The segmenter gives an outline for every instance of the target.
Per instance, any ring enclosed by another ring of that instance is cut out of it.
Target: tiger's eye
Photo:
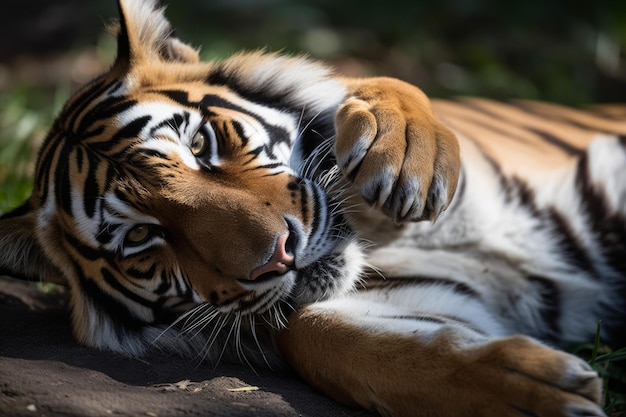
[[[192,139],[190,146],[190,150],[194,156],[198,156],[202,154],[206,148],[207,142],[206,136],[199,130]]]
[[[148,225],[137,225],[128,232],[126,236],[126,242],[129,244],[138,244],[142,243],[150,237],[151,231],[151,227]]]

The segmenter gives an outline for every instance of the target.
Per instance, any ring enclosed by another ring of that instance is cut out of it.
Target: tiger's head
[[[24,205],[0,218],[1,271],[10,275],[67,283],[70,287],[73,326],[76,337],[87,345],[140,355],[175,317],[183,316],[169,341],[185,339],[185,334],[208,334],[200,344],[212,345],[220,333],[256,328],[261,321],[280,327],[287,309],[350,290],[359,276],[364,259],[341,210],[342,196],[332,152],[335,113],[346,89],[323,67],[306,60],[261,53],[241,54],[220,62],[200,63],[197,51],[171,36],[171,27],[153,0],[141,1],[119,1],[120,19],[117,31],[117,57],[110,70],[78,90],[63,107],[38,155],[32,194]]]

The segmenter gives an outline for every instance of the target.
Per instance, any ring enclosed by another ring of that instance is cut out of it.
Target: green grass
[[[0,102],[4,104],[3,110],[0,114],[0,213],[5,212],[21,204],[28,196],[32,188],[32,178],[36,153],[56,115],[69,94],[68,87],[61,87],[49,95],[39,93],[26,86],[17,86],[6,92],[0,92]]]
[[[591,343],[575,345],[571,347],[568,351],[586,360],[592,367],[603,378],[605,395],[604,402],[604,410],[609,417],[621,417],[626,415],[626,348],[622,348],[618,350],[613,350],[609,347],[601,343],[600,336],[601,322],[597,327],[595,340]]]
[[[592,366],[602,377],[604,381],[605,395],[605,410],[607,415],[616,417],[625,415],[626,411],[626,394],[624,393],[626,389],[626,347],[615,351],[609,351],[598,356],[589,362]]]

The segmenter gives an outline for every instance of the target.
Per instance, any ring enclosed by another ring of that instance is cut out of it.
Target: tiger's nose
[[[289,271],[294,262],[293,245],[293,239],[289,239],[291,234],[288,232],[279,236],[277,239],[274,251],[269,261],[263,265],[256,268],[251,272],[249,279],[254,280],[265,274],[270,273],[281,275]]]

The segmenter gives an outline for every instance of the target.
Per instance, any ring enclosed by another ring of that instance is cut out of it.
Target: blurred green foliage
[[[604,384],[603,388],[604,394],[604,410],[608,417],[623,417],[626,412],[626,347],[615,350],[601,343],[600,336],[601,323],[598,323],[594,342],[572,345],[567,351],[578,356],[587,361],[603,380]]]
[[[267,46],[272,50],[303,51],[350,69],[357,65],[361,73],[397,76],[418,85],[433,96],[478,95],[499,98],[530,98],[573,104],[626,99],[626,2],[622,0],[581,1],[547,0],[509,1],[485,0],[441,0],[436,2],[421,0],[351,1],[317,0],[217,0],[171,3],[168,11],[182,38],[203,46],[206,57],[221,56],[239,49]]]
[[[601,101],[625,101],[626,94],[626,0],[606,0],[591,2],[555,0],[502,1],[492,0],[442,0],[435,2],[422,0],[350,1],[324,0],[178,0],[169,4],[167,14],[182,39],[201,48],[204,59],[221,58],[239,50],[264,48],[291,53],[305,53],[327,61],[350,75],[387,75],[399,77],[419,86],[432,96],[478,95],[501,99],[516,98],[539,99],[577,105]],[[12,32],[0,35],[0,70],[10,73],[9,82],[0,85],[0,212],[16,205],[27,195],[35,150],[69,91],[68,85],[75,83],[71,71],[56,70],[56,74],[43,76],[41,70],[24,77],[18,64],[25,56],[31,58],[32,66],[43,66],[45,75],[46,59],[62,53],[77,55],[77,50],[95,50],[100,67],[105,68],[113,58],[115,46],[111,37],[103,34],[105,22],[116,14],[113,0],[98,0],[87,4],[73,0],[54,2],[35,0],[28,10],[24,5],[9,5],[0,19],[0,27]],[[16,52],[15,43],[21,41],[25,50]]]
[[[11,92],[0,92],[0,101],[3,105],[0,115],[0,213],[4,212],[21,204],[30,193],[32,186],[31,179],[35,156],[37,148],[45,136],[47,130],[68,95],[67,88],[59,87],[56,94],[52,97],[43,97],[27,87],[19,86],[13,88]]]

